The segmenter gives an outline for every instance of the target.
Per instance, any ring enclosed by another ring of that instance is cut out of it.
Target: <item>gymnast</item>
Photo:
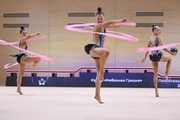
[[[18,54],[12,54],[11,56],[18,58],[16,59],[18,63],[18,67],[19,71],[17,79],[17,93],[20,93],[18,94],[23,95],[22,90],[21,92],[21,87],[22,77],[24,73],[26,64],[28,63],[32,63],[31,66],[33,68],[40,62],[41,58],[39,57],[32,56],[28,56],[27,53],[20,50],[18,50]],[[21,48],[27,50],[28,46],[27,45],[26,39],[27,40],[35,36],[40,35],[40,33],[31,34],[27,35],[27,33],[26,29],[22,26],[20,30],[21,40],[20,38],[19,44],[19,48]]]
[[[160,50],[155,50],[157,51],[152,51],[150,55],[149,56],[149,57],[152,62],[153,69],[154,73],[154,77],[153,79],[155,90],[155,96],[158,97],[159,97],[158,88],[158,62],[167,62],[166,67],[166,69],[164,77],[166,78],[166,82],[168,82],[168,77],[169,71],[172,61],[171,57],[168,56],[163,54]],[[148,47],[156,47],[161,46],[163,45],[163,41],[161,37],[159,35],[161,32],[161,30],[159,26],[152,25],[152,30],[153,34],[150,38],[149,42],[148,43]],[[166,49],[162,49],[166,52],[174,56],[176,55],[176,52],[172,52],[169,50],[165,48]],[[145,62],[145,61],[147,57],[149,52],[147,52],[146,51],[145,56],[141,61],[142,63]]]
[[[95,84],[96,88],[95,90],[95,94],[94,98],[100,103],[102,104],[105,103],[101,100],[100,93],[101,82],[104,80],[104,67],[110,53],[106,48],[104,48],[105,35],[97,34],[93,34],[93,44],[86,44],[84,48],[86,53],[92,55],[90,56],[94,59],[96,68],[96,79]],[[125,22],[127,21],[126,19],[118,20],[113,20],[108,22],[104,22],[104,14],[101,7],[98,7],[97,10],[98,10],[96,14],[96,22],[97,22],[94,26],[93,32],[107,33],[106,32],[106,28],[108,28],[112,27],[114,28],[119,27],[121,26],[117,23],[123,22]]]

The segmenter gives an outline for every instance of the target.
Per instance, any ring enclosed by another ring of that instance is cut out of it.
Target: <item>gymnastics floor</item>
[[[20,95],[16,93],[16,87],[8,87],[0,86],[0,120],[180,120],[180,89],[159,89],[160,98],[154,97],[154,88],[101,88],[101,96],[105,104],[100,104],[93,98],[94,94],[94,88],[89,88],[81,87],[83,88],[71,87],[21,87],[24,95]]]

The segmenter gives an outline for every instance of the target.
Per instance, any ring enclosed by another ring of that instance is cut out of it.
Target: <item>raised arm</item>
[[[126,20],[128,19],[123,19],[121,20],[114,20],[107,22],[97,24],[96,27],[97,29],[104,28],[114,27],[115,28],[121,26],[117,23],[124,22],[128,21]]]
[[[165,45],[163,43],[163,41],[161,37],[157,37],[159,43],[158,47],[159,46]],[[173,55],[175,54],[166,48],[162,50],[164,50],[164,51],[172,55]]]
[[[149,52],[147,51],[145,54],[144,58],[141,60],[141,63],[145,62],[145,61],[147,57]],[[150,43],[149,41],[147,47],[150,47]]]
[[[39,31],[38,33],[30,34],[22,38],[22,42],[24,42],[29,39],[35,36],[40,35]]]

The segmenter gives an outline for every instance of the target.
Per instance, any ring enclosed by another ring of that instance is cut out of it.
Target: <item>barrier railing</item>
[[[66,73],[73,74],[78,73],[83,70],[94,70],[97,68],[93,67],[79,67],[78,69],[74,70],[26,70],[23,72],[30,73]],[[151,70],[153,73],[153,68],[151,67],[106,67],[104,68],[105,72],[107,70],[129,70],[127,71],[132,70]],[[8,70],[5,72],[10,73],[18,73],[18,70]],[[169,75],[169,78],[180,78],[180,75]],[[159,77],[163,77],[163,75],[159,73],[158,74]]]

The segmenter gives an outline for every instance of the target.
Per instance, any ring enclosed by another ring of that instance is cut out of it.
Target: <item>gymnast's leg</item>
[[[153,81],[155,89],[155,96],[158,97],[159,97],[158,88],[158,62],[152,62],[153,69],[154,73]]]
[[[90,49],[90,54],[92,57],[96,57],[100,58],[100,69],[98,75],[100,81],[103,81],[104,79],[104,67],[110,53],[109,50],[108,50],[104,48],[95,48],[91,50]]]
[[[94,58],[96,69],[96,73],[97,75],[96,75],[95,88],[96,86],[95,90],[95,94],[94,98],[100,103],[102,104],[105,102],[102,102],[100,95],[101,82],[102,83],[98,78],[99,78],[98,75],[99,76],[100,66],[100,59],[98,58]]]
[[[168,76],[170,68],[172,61],[172,60],[169,56],[165,55],[163,55],[160,60],[162,62],[167,62],[166,65],[166,69],[164,77],[166,78],[166,82],[168,82]]]
[[[41,58],[39,57],[31,56],[27,56],[23,58],[23,61],[26,63],[32,63],[31,67],[34,68],[41,60]]]
[[[22,76],[23,76],[26,64],[23,64],[19,63],[19,71],[17,79],[17,93],[20,93],[18,94],[23,95],[22,91],[21,90]]]
[[[94,98],[100,103],[105,103],[103,102],[102,101],[100,95],[101,82],[104,80],[104,66],[106,62],[109,55],[109,51],[107,49],[103,48],[95,48],[90,51],[90,55],[93,57],[97,57],[95,58],[94,59],[96,67],[96,71],[97,73],[95,85],[96,87],[95,93],[95,97]]]

